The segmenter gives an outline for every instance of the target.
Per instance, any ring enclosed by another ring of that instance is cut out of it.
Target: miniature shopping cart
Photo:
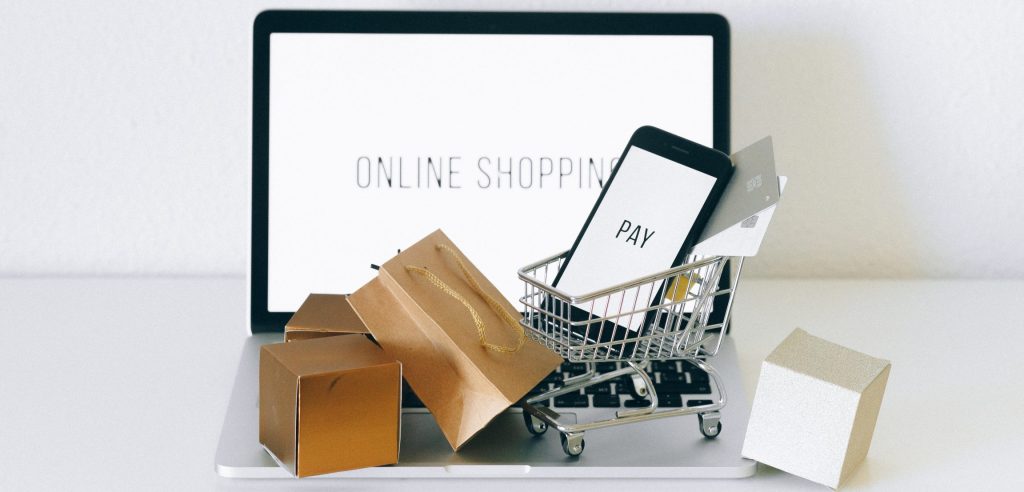
[[[529,398],[523,404],[523,413],[528,431],[539,436],[551,426],[559,431],[563,450],[570,456],[578,456],[583,452],[585,431],[647,420],[697,414],[700,432],[707,438],[716,438],[722,430],[720,410],[726,405],[726,392],[715,369],[704,360],[717,354],[726,328],[743,261],[742,257],[690,257],[686,264],[581,296],[567,293],[551,286],[569,252],[563,252],[522,268],[518,274],[525,284],[523,325],[529,336],[571,362],[586,363],[586,373],[567,378],[562,386]],[[610,419],[581,423],[568,423],[554,410],[538,403],[628,375],[632,383],[633,395],[650,400],[646,407],[621,409]],[[710,404],[659,410],[655,386],[646,369],[653,360],[683,360],[706,372],[718,395]],[[600,362],[621,362],[616,370],[598,374],[594,365]],[[723,276],[730,277],[729,287],[719,287]],[[712,319],[712,310],[725,310],[718,314]]]

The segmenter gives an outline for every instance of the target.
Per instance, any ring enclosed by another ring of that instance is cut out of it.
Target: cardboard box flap
[[[520,314],[440,229],[429,235],[384,264],[381,269],[381,277],[387,276],[397,288],[407,293],[427,316],[442,328],[442,333],[449,338],[510,402],[517,401],[561,363],[561,358],[541,345],[528,339],[519,351],[511,353],[494,352],[482,346],[470,313],[459,301],[441,290],[419,274],[407,270],[407,266],[426,268],[458,293],[474,307],[484,326],[487,341],[496,345],[511,346],[516,344],[522,332],[520,326],[510,326],[479,296],[474,292],[454,258],[437,247],[448,247],[460,256],[481,289],[518,320]]]
[[[285,327],[286,331],[302,331],[340,333],[369,333],[349,303],[348,295],[332,294],[320,294],[314,293],[309,295],[300,307],[287,322]]]
[[[278,450],[271,455],[285,468],[293,473],[296,460],[296,424],[297,410],[296,406],[297,390],[295,386],[265,384],[269,381],[277,381],[296,380],[296,374],[285,365],[273,353],[274,345],[265,345],[261,348],[259,372],[261,387],[259,402],[260,412],[259,441],[271,449]]]
[[[395,359],[379,349],[369,340],[361,336],[346,336],[323,339],[303,340],[282,344],[264,345],[263,350],[270,353],[285,367],[297,376],[381,365],[395,362]],[[345,357],[339,361],[338,353],[344,353]]]

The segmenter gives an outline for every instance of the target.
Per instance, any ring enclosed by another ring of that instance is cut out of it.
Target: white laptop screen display
[[[437,228],[441,228],[517,307],[522,288],[515,271],[523,265],[571,247],[606,179],[635,128],[650,124],[711,147],[712,143],[712,36],[499,35],[273,33],[270,42],[268,283],[268,312],[294,312],[309,292],[350,293],[377,274],[369,265],[381,263]]]

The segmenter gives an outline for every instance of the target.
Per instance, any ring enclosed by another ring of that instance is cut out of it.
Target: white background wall
[[[732,23],[733,148],[738,148],[766,134],[774,135],[779,171],[790,176],[790,186],[761,255],[751,262],[749,274],[761,276],[937,277],[1024,277],[1024,201],[1020,197],[1024,178],[1024,1],[961,2],[912,0],[898,2],[736,1],[724,2],[466,2],[308,2],[287,7],[719,11]],[[246,270],[250,163],[251,21],[264,8],[285,6],[285,2],[108,2],[5,1],[0,6],[0,275],[105,274],[240,274]]]

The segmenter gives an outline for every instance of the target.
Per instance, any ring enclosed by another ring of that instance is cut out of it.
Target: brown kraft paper
[[[406,380],[434,417],[453,450],[457,450],[499,414],[521,398],[562,362],[561,358],[541,345],[525,337],[518,323],[509,327],[508,318],[519,320],[520,314],[502,295],[463,255],[442,231],[437,230],[381,266],[378,276],[349,297],[349,301],[370,332],[387,353],[402,363]],[[480,293],[476,292],[465,274],[469,275],[505,315],[500,317]],[[478,324],[465,304],[471,306],[478,316]],[[438,281],[456,294],[447,292],[433,281]],[[468,270],[463,273],[459,258]]]

